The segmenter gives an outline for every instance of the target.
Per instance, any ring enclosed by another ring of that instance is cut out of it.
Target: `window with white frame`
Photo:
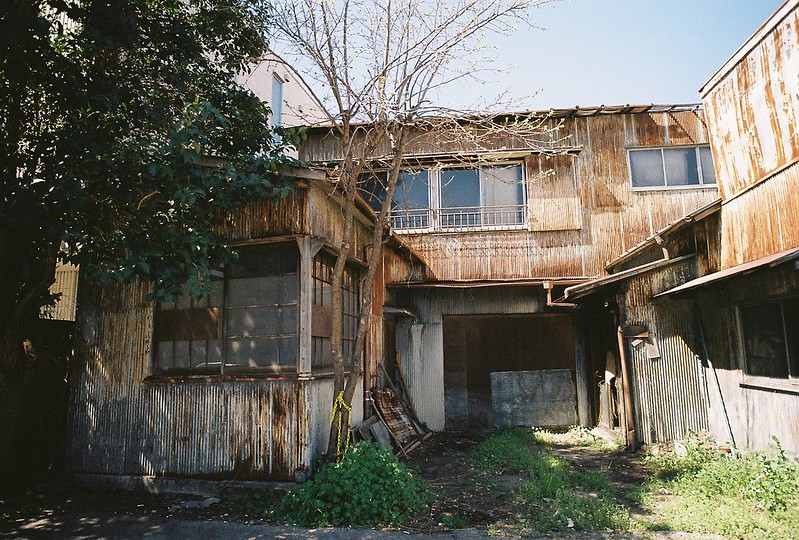
[[[630,170],[633,189],[655,189],[701,187],[716,184],[715,174],[711,152],[709,146],[691,146],[689,147],[673,147],[638,149],[630,149],[628,153]]]
[[[174,302],[161,302],[157,308],[154,333],[156,348],[154,361],[155,373],[223,373],[294,370],[297,363],[299,250],[294,242],[282,244],[268,244],[240,247],[238,260],[225,266],[224,276],[216,280],[216,294],[198,299],[190,296],[187,291]]]
[[[277,75],[273,73],[271,95],[271,102],[270,104],[272,112],[270,123],[272,127],[277,126],[282,124],[283,98],[284,80]]]
[[[398,177],[390,212],[390,223],[393,228],[401,230],[453,230],[514,228],[526,224],[526,211],[524,185],[524,171],[521,163],[510,163],[469,167],[450,167],[401,172]],[[385,199],[387,174],[383,172],[370,175],[363,183],[362,194],[375,211],[379,211],[381,202]]]
[[[799,382],[799,297],[792,297],[739,306],[739,314],[742,334],[745,372],[748,376]]]

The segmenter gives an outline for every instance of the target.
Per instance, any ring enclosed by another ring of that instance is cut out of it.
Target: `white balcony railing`
[[[390,225],[396,230],[421,230],[444,231],[471,230],[492,230],[517,228],[526,224],[526,206],[522,205],[514,205],[465,207],[454,207],[442,208],[438,210],[428,209],[395,210],[390,213]]]

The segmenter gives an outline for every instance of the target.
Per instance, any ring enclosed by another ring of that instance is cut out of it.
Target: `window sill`
[[[799,395],[799,380],[762,378],[746,377],[738,386],[750,389]]]
[[[161,374],[148,376],[142,381],[146,384],[200,384],[223,383],[240,383],[274,381],[300,381],[333,378],[332,374],[317,372],[300,374],[295,371],[271,371],[269,372],[256,373],[216,374]]]
[[[670,186],[633,187],[631,189],[633,193],[651,192],[658,191],[668,191],[697,190],[701,190],[701,189],[718,191],[718,187],[717,184],[702,184],[700,185],[692,185]]]

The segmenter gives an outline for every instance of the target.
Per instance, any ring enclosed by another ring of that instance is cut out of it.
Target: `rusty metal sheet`
[[[387,388],[373,388],[371,392],[380,412],[382,418],[394,438],[400,447],[404,449],[411,443],[418,440],[419,436],[410,420],[405,413],[403,408],[391,389]]]
[[[726,200],[784,166],[799,158],[799,132],[795,127],[799,111],[799,13],[796,2],[786,2],[728,62],[702,90],[722,197]]]
[[[772,267],[799,258],[799,248],[794,248],[777,253],[730,268],[725,269],[708,275],[703,276],[658,294],[654,296],[656,297],[681,293],[727,279],[735,277],[739,277],[763,268]]]
[[[728,268],[799,245],[799,205],[793,203],[799,190],[799,163],[795,163],[724,204],[721,213],[722,235],[723,240],[721,254],[723,268]]]

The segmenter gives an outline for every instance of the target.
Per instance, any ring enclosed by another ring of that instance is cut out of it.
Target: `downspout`
[[[554,288],[554,284],[553,281],[544,281],[543,286],[546,292],[547,296],[547,307],[554,307],[574,309],[578,308],[580,304],[564,302],[557,301],[553,301],[552,296],[552,292]]]

